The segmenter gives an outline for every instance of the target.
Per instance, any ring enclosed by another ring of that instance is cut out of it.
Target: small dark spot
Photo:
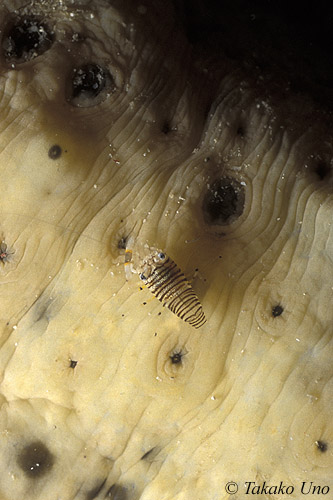
[[[112,93],[116,90],[115,83],[109,71],[98,64],[91,63],[75,68],[71,80],[71,84],[68,99],[74,106],[81,107],[88,107],[96,105],[103,101]]]
[[[243,138],[245,134],[244,129],[242,126],[239,126],[237,130],[237,135],[238,135]]]
[[[59,145],[55,144],[56,145],[51,146],[48,152],[48,155],[50,159],[57,159],[61,156],[62,152],[62,148]]]
[[[36,441],[26,446],[19,455],[17,461],[18,465],[24,472],[28,477],[33,478],[38,478],[44,475],[50,471],[54,463],[54,458],[46,446],[40,441]]]
[[[166,135],[170,133],[171,131],[171,127],[168,121],[165,121],[162,126],[161,129],[162,132]]]
[[[100,483],[98,483],[96,487],[89,491],[86,496],[86,500],[93,500],[96,498],[103,488],[104,485],[106,481],[106,479],[105,479]]]
[[[210,161],[210,157],[205,157],[204,160],[205,163],[208,163]]]
[[[54,40],[54,34],[45,22],[38,17],[34,16],[29,16],[25,17],[17,17],[10,24],[6,32],[2,42],[2,47],[6,61],[20,63],[29,61],[43,53],[50,48]]]
[[[274,318],[280,316],[283,312],[284,311],[283,307],[279,304],[272,307],[272,315]]]
[[[328,448],[328,444],[326,442],[319,440],[315,442],[316,445],[320,451],[324,453],[325,452],[326,452]]]
[[[147,451],[141,458],[141,460],[143,460],[147,459],[149,455],[151,455],[155,448],[154,446],[153,448]]]
[[[146,305],[147,303],[148,302],[143,302],[143,305]]]
[[[161,312],[159,312],[158,315],[159,317],[161,314]]]
[[[138,288],[142,291],[144,289],[141,287]]]
[[[10,250],[9,250],[7,245],[3,240],[0,244],[0,262],[4,263],[3,264],[7,263],[10,259],[11,256],[14,252]]]
[[[216,180],[209,186],[203,201],[203,211],[204,219],[207,224],[218,225],[223,225],[231,223],[241,215],[243,211],[245,198],[243,186],[236,180],[228,177],[224,177]]]
[[[76,366],[78,362],[74,360],[71,359],[70,362],[70,368],[74,369]]]
[[[172,363],[173,364],[180,364],[182,361],[182,357],[185,355],[181,352],[183,351],[178,351],[169,356]]]
[[[320,179],[321,180],[323,180],[329,175],[330,171],[330,167],[325,163],[322,162],[318,164],[315,169],[315,172]]]
[[[126,315],[123,314],[120,316],[124,317]]]
[[[49,321],[49,317],[48,308],[50,306],[51,302],[50,300],[43,301],[39,300],[36,304],[35,312],[34,316],[35,316],[34,322],[36,323],[42,320],[46,321],[47,322]]]
[[[114,484],[114,485],[110,487],[106,494],[105,498],[108,498],[114,500],[129,500],[129,493],[128,489],[120,485]]]
[[[126,249],[127,238],[126,237],[122,237],[118,242],[118,249]]]

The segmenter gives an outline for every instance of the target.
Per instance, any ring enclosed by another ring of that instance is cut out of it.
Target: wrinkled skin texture
[[[0,426],[2,439],[0,499],[63,499],[174,500],[230,498],[224,491],[227,481],[237,481],[240,491],[232,497],[243,500],[247,482],[294,485],[293,498],[299,498],[302,480],[333,489],[332,368],[332,138],[330,120],[307,96],[293,96],[284,80],[245,69],[229,60],[196,57],[176,22],[171,6],[153,1],[146,10],[128,2],[78,2],[74,8],[55,2],[29,4],[5,0],[0,9],[2,36],[0,87],[2,120],[0,125],[1,239],[1,401]],[[128,236],[133,236],[133,262],[138,267],[153,247],[168,253],[191,281],[208,321],[199,331],[179,319],[142,287],[138,275],[126,282],[124,270],[124,249]],[[40,20],[43,53],[20,54],[7,23],[33,15]],[[90,83],[72,70],[97,63],[97,89],[88,91]],[[272,491],[254,495],[258,498],[283,498]],[[54,33],[43,40],[43,29]]]

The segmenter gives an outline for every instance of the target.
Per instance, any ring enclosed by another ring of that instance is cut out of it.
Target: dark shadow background
[[[295,1],[283,2],[272,0],[174,0],[174,4],[189,40],[194,47],[204,47],[210,50],[220,51],[244,65],[254,65],[266,72],[277,71],[282,77],[290,80],[292,91],[296,93],[308,93],[327,109],[333,109],[333,3],[324,0],[305,2]]]

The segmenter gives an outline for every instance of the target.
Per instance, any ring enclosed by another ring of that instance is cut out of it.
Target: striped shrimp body
[[[183,273],[178,267],[176,263],[163,252],[156,250],[143,261],[140,272],[140,278],[155,296],[171,311],[183,320],[196,328],[200,328],[206,321],[202,307],[195,292]]]
[[[125,276],[127,281],[131,278],[131,274],[134,272],[132,260],[133,254],[132,246],[133,246],[134,239],[131,235],[126,242],[125,255],[125,260],[124,264],[125,268]]]

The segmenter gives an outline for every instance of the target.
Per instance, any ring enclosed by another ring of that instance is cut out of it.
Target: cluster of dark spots
[[[114,484],[114,485],[110,487],[106,494],[105,498],[108,498],[112,500],[129,500],[129,498],[130,498],[128,489],[120,485]]]
[[[123,237],[118,241],[117,248],[120,249],[124,249],[125,251],[126,247],[127,239],[128,239],[127,237]]]
[[[77,365],[78,362],[74,360],[70,359],[69,366],[70,368],[74,369]]]
[[[51,146],[48,152],[48,155],[50,159],[57,159],[61,156],[62,152],[62,148],[58,144],[54,144],[56,145]]]
[[[8,249],[8,247],[7,245],[3,240],[0,245],[0,262],[4,263],[3,264],[7,263],[10,259],[10,257],[14,252]]]
[[[169,357],[171,361],[172,364],[181,364],[182,362],[182,358],[184,355],[185,354],[181,351],[174,351]]]
[[[46,474],[50,471],[54,463],[54,458],[46,446],[40,441],[35,441],[28,445],[22,450],[18,456],[17,461],[19,466],[28,477],[37,479]]]
[[[54,33],[45,22],[38,17],[30,15],[31,16],[18,17],[9,22],[2,41],[2,48],[5,58],[9,62],[20,63],[28,61],[42,54],[50,48],[54,40]]]
[[[86,500],[94,500],[99,494],[102,490],[105,484],[106,480],[105,478],[102,482],[100,482],[93,488],[89,491],[87,492],[86,496]]]
[[[75,68],[74,68],[69,92],[68,99],[74,106],[83,107],[88,107],[98,104],[106,99],[109,94],[113,93],[116,89],[115,83],[109,71],[98,64],[91,63]]]
[[[321,162],[317,164],[314,170],[316,174],[319,178],[321,180],[325,180],[323,179],[327,178],[330,173],[330,166],[323,162]]]
[[[280,304],[279,304],[272,306],[272,315],[274,318],[279,316],[283,313],[284,309]]]
[[[239,217],[243,213],[245,200],[244,188],[235,178],[224,177],[216,180],[209,186],[203,200],[203,204],[202,208],[205,222],[211,225],[224,225],[229,224]]]
[[[323,452],[323,453],[327,451],[328,447],[328,444],[326,442],[319,440],[315,442],[316,445],[319,451]]]

